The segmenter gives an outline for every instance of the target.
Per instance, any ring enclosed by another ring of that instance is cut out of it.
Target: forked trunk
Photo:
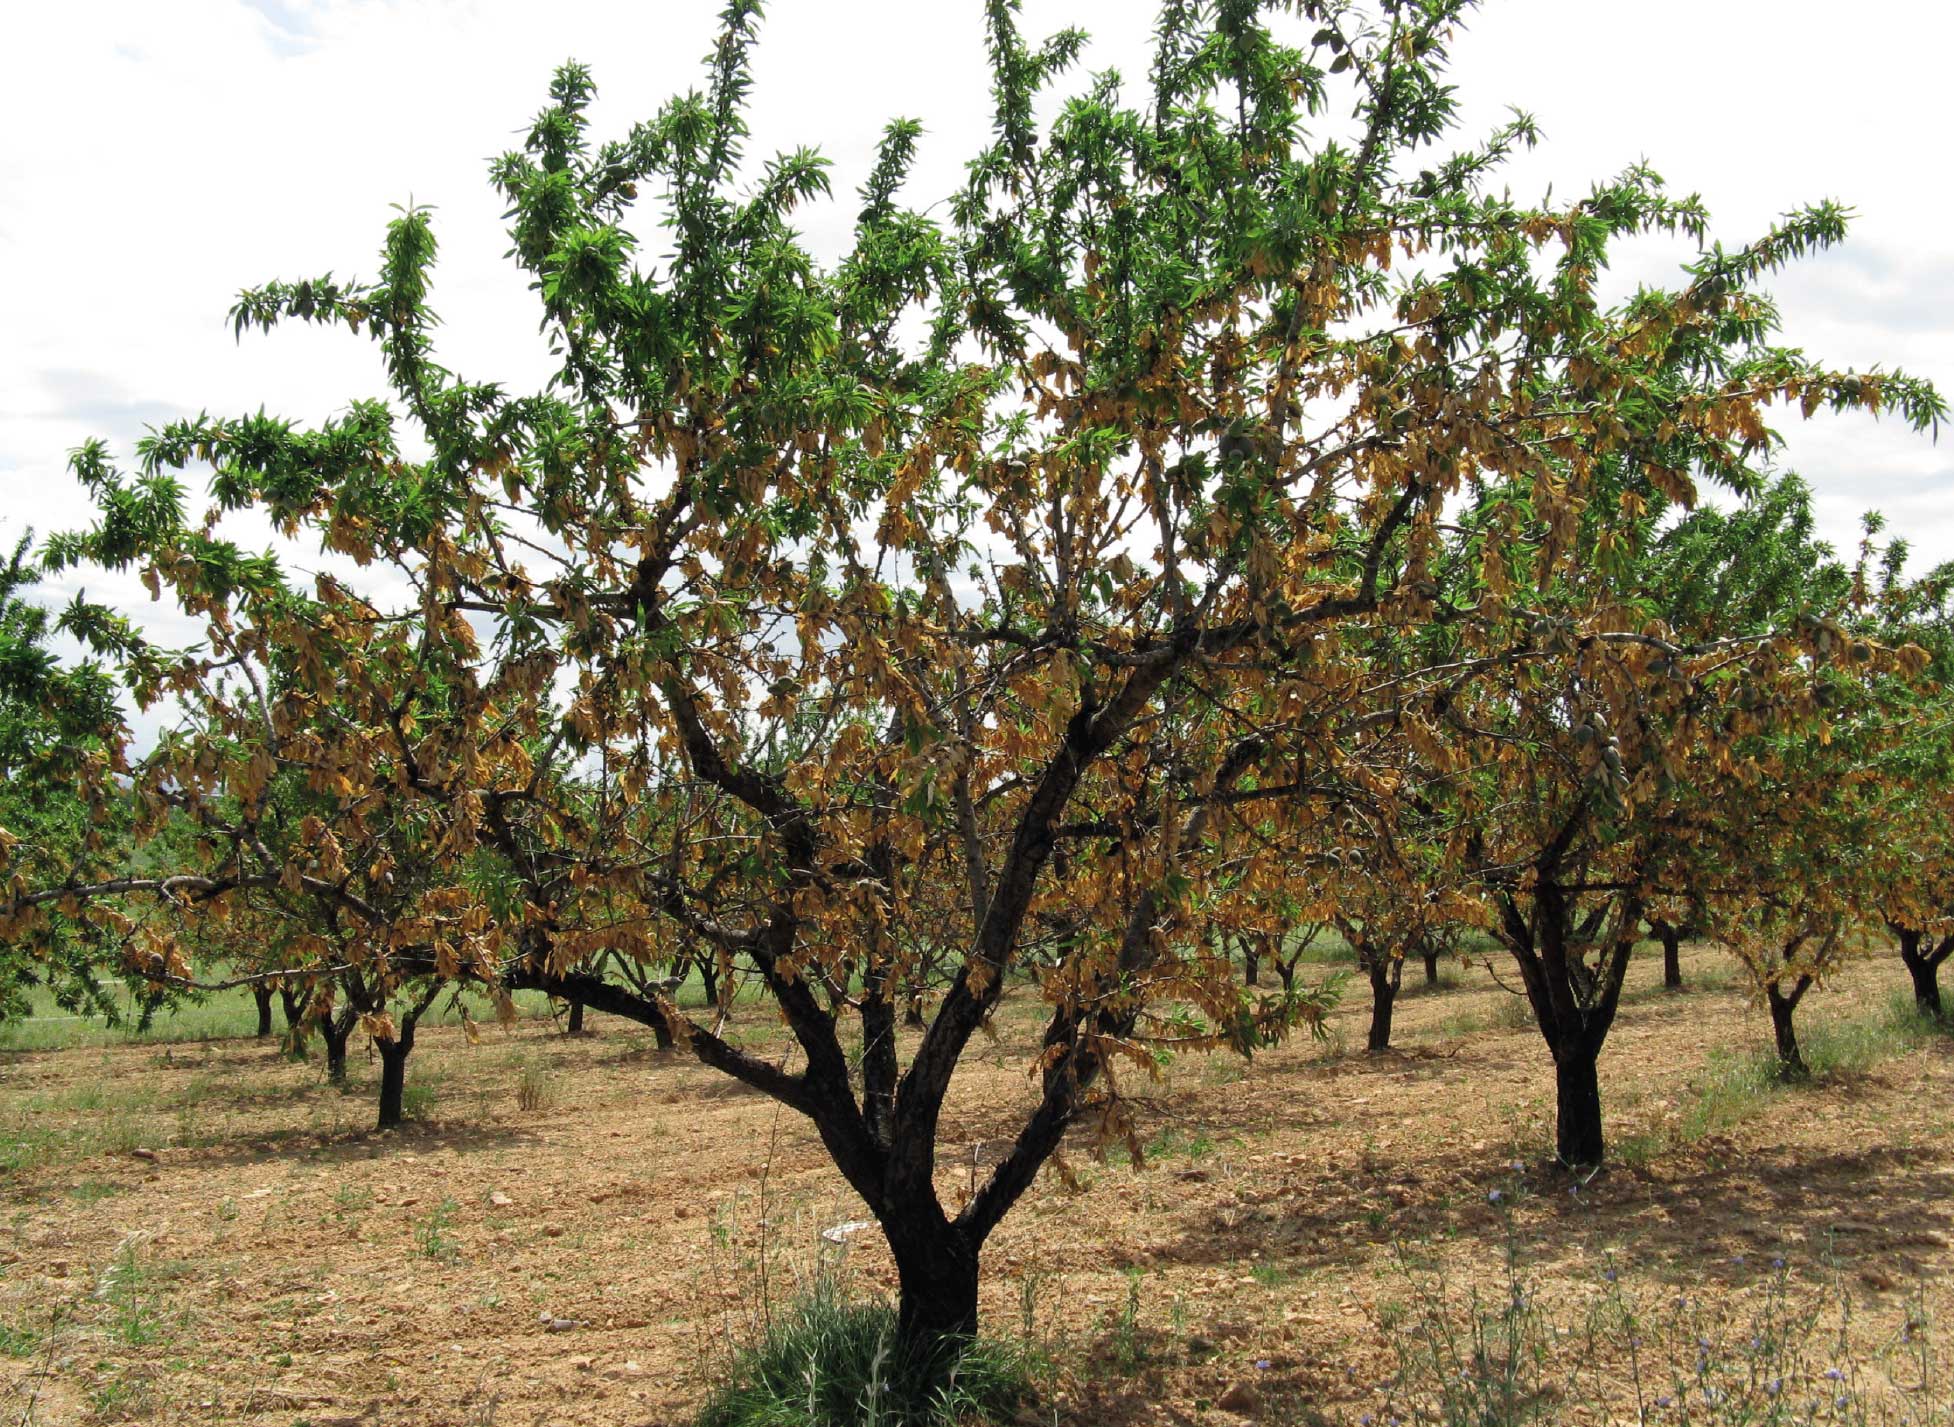
[[[1908,970],[1912,981],[1915,999],[1920,1010],[1936,1020],[1944,1018],[1943,1005],[1938,984],[1938,968],[1935,963],[1924,961],[1908,962]]]
[[[1389,1050],[1395,998],[1399,988],[1402,964],[1396,958],[1368,958],[1367,972],[1372,990],[1372,1006],[1367,1042],[1367,1053],[1375,1055]]]
[[[272,1011],[273,991],[268,985],[258,984],[251,989],[256,1007],[257,1017],[256,1038],[261,1039],[268,1038],[273,1031]]]
[[[1598,1046],[1591,1046],[1577,1038],[1555,1047],[1557,1103],[1556,1147],[1558,1160],[1569,1169],[1598,1166],[1603,1162],[1605,1149],[1598,1077]]]
[[[1916,1003],[1921,1012],[1936,1020],[1943,1019],[1943,1005],[1938,984],[1939,961],[1922,950],[1923,936],[1919,931],[1903,928],[1895,928],[1902,960],[1910,976]]]
[[[1809,1078],[1810,1072],[1798,1046],[1794,1022],[1795,1010],[1809,982],[1801,979],[1788,994],[1774,983],[1766,987],[1778,1056],[1780,1077],[1787,1080],[1801,1080]]]
[[[322,1015],[318,1021],[319,1032],[326,1048],[326,1069],[329,1082],[343,1087],[347,1072],[347,1048],[354,1022],[349,1019],[343,1023],[330,1015]]]

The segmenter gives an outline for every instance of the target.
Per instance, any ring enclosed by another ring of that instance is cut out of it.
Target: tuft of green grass
[[[415,1230],[414,1240],[417,1253],[426,1258],[449,1261],[459,1257],[459,1248],[447,1234],[458,1202],[451,1196],[444,1196],[440,1203],[432,1208],[427,1218],[419,1223]]]
[[[427,1120],[439,1096],[442,1078],[438,1073],[422,1075],[408,1080],[402,1091],[402,1113],[404,1118],[411,1120]]]
[[[1752,1053],[1736,1053],[1719,1049],[1710,1054],[1704,1082],[1683,1115],[1679,1134],[1686,1143],[1729,1130],[1755,1114],[1761,1103],[1782,1089],[1775,1056]]]
[[[1212,1154],[1216,1146],[1211,1136],[1204,1130],[1188,1131],[1172,1124],[1161,1128],[1142,1148],[1143,1162],[1147,1164],[1174,1158],[1201,1160]],[[1125,1146],[1114,1146],[1107,1151],[1107,1159],[1114,1164],[1131,1162],[1131,1153]]]
[[[1949,1031],[1919,1010],[1909,996],[1895,998],[1883,1011],[1864,1017],[1815,1021],[1800,1028],[1800,1047],[1812,1075],[1804,1082],[1787,1082],[1780,1076],[1778,1058],[1770,1051],[1743,1053],[1716,1051],[1710,1057],[1707,1079],[1683,1117],[1680,1137],[1691,1142],[1736,1126],[1774,1097],[1864,1073],[1881,1061],[1919,1049]]]
[[[1474,1284],[1462,1298],[1436,1267],[1419,1267],[1406,1250],[1399,1265],[1412,1302],[1381,1305],[1373,1320],[1398,1363],[1370,1419],[1419,1427],[1516,1427],[1577,1421],[1629,1421],[1713,1427],[1946,1427],[1954,1423],[1954,1368],[1928,1316],[1924,1289],[1916,1290],[1897,1316],[1891,1335],[1850,1335],[1848,1325],[1885,1311],[1855,1299],[1837,1262],[1814,1274],[1800,1273],[1781,1255],[1761,1264],[1729,1299],[1712,1305],[1670,1286],[1632,1287],[1630,1264],[1604,1253],[1585,1303],[1542,1302],[1509,1220],[1505,1272],[1498,1281]]]
[[[518,1108],[527,1115],[544,1112],[552,1108],[556,1101],[556,1092],[546,1066],[525,1059],[517,1092]]]
[[[983,1339],[950,1343],[921,1357],[907,1355],[898,1339],[896,1312],[887,1303],[849,1300],[833,1281],[825,1280],[775,1318],[770,1329],[733,1359],[725,1381],[710,1395],[697,1420],[698,1427],[980,1427],[1012,1421],[1030,1394],[1034,1363],[1024,1350]]]
[[[0,1324],[0,1355],[19,1359],[32,1357],[40,1348],[42,1341],[42,1334],[30,1328],[19,1328],[6,1324]]]
[[[145,1262],[136,1242],[123,1243],[100,1279],[94,1295],[109,1311],[108,1336],[130,1347],[148,1346],[167,1338],[175,1324],[167,1310],[166,1291],[168,1282],[182,1275],[188,1266],[179,1262]]]

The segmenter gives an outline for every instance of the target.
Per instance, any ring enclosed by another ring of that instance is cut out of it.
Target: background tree
[[[22,536],[0,567],[0,874],[10,878],[16,892],[111,862],[127,852],[128,809],[116,785],[122,719],[109,673],[93,663],[64,667],[48,647],[56,619],[31,597],[36,581],[29,536]],[[68,1011],[120,1019],[121,1007],[100,978],[116,969],[115,946],[76,904],[57,900],[34,918],[33,937],[0,935],[0,1022],[27,1014],[31,989],[42,986]]]

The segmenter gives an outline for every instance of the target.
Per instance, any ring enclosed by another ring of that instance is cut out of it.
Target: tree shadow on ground
[[[1635,1258],[1643,1271],[1669,1283],[1746,1282],[1777,1255],[1808,1264],[1834,1260],[1876,1286],[1933,1271],[1954,1231],[1954,1172],[1932,1153],[1888,1146],[1815,1152],[1796,1148],[1740,1149],[1731,1141],[1711,1138],[1671,1150],[1663,1162],[1648,1168],[1615,1167],[1587,1181],[1530,1166],[1517,1172],[1494,1155],[1459,1147],[1393,1164],[1337,1170],[1295,1155],[1278,1184],[1214,1195],[1194,1195],[1170,1214],[1173,1230],[1154,1251],[1155,1262],[1214,1267],[1259,1262],[1297,1273],[1352,1266],[1410,1240],[1461,1241],[1501,1250],[1513,1239],[1538,1242],[1544,1262],[1603,1258],[1604,1249]]]

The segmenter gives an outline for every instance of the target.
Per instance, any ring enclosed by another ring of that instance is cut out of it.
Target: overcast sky
[[[544,371],[528,294],[510,264],[486,161],[517,143],[561,59],[590,63],[601,90],[594,126],[608,138],[699,80],[718,0],[67,0],[0,5],[0,516],[5,537],[80,523],[88,510],[65,470],[66,451],[95,434],[124,456],[144,427],[186,414],[258,409],[312,421],[385,388],[372,345],[343,333],[292,329],[235,343],[223,318],[238,288],[274,277],[369,274],[391,203],[434,204],[442,255],[435,296],[444,360],[469,378],[531,383]],[[1954,226],[1944,167],[1948,55],[1954,52],[1954,6],[1873,0],[1852,7],[1787,0],[1488,0],[1454,52],[1468,135],[1490,128],[1511,104],[1535,114],[1547,140],[1510,173],[1516,193],[1533,197],[1550,182],[1568,196],[1644,157],[1678,190],[1702,192],[1725,244],[1740,244],[1789,207],[1831,196],[1859,211],[1851,241],[1776,281],[1791,339],[1838,365],[1900,364],[1954,392]],[[947,194],[989,125],[979,0],[771,0],[757,63],[754,156],[807,142],[830,156],[842,205],[807,218],[816,242],[837,241],[885,120],[920,117],[929,130],[912,195]],[[1792,429],[1789,462],[1816,485],[1827,535],[1849,547],[1861,511],[1878,507],[1916,546],[1915,569],[1954,556],[1954,432],[1938,446],[1895,425],[1853,416]],[[1152,5],[1133,0],[1026,0],[1028,32],[1077,22],[1096,37],[1085,65],[1143,78]],[[1685,252],[1648,246],[1623,261],[1622,278],[1661,278]],[[141,588],[94,574],[88,587],[147,614]]]

